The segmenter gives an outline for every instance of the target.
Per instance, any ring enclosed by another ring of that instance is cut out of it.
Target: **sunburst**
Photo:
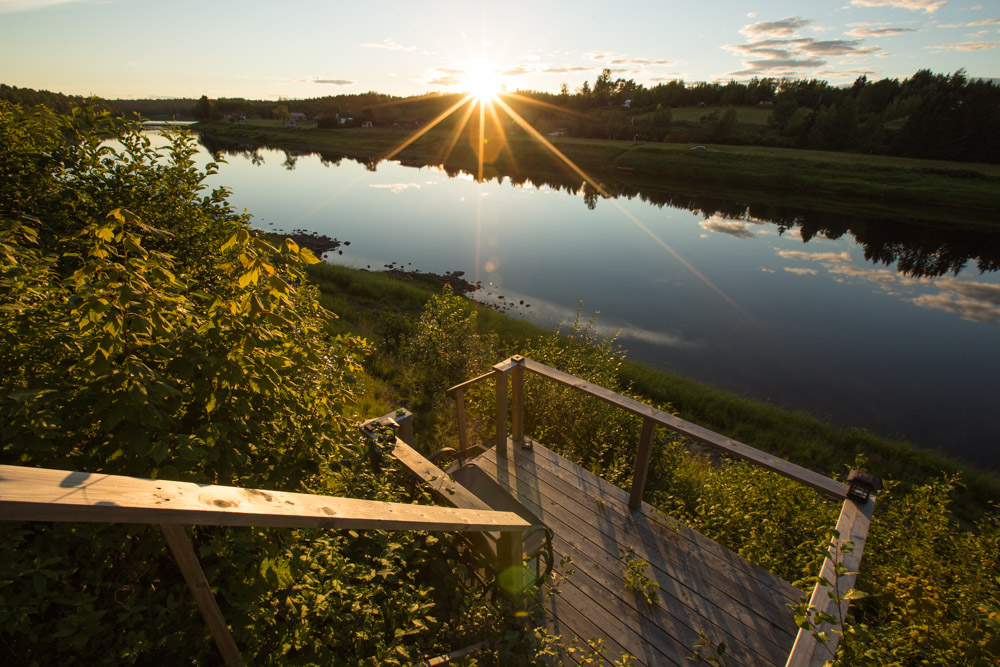
[[[447,147],[440,157],[446,163],[461,134],[466,132],[474,114],[478,111],[478,133],[477,143],[478,172],[476,178],[482,184],[487,141],[486,135],[487,119],[491,120],[502,149],[506,149],[512,161],[514,157],[497,110],[504,113],[531,138],[542,145],[565,167],[607,199],[613,199],[602,186],[555,146],[508,103],[510,101],[544,107],[575,115],[586,115],[515,93],[506,93],[503,79],[497,68],[486,61],[479,60],[469,63],[461,69],[462,98],[387,154],[390,159],[453,114],[462,113],[447,143]],[[747,320],[759,327],[755,320],[727,294],[617,201],[613,201],[616,208],[659,246],[678,261],[700,281],[717,294]],[[477,215],[476,276],[478,280],[479,229],[482,218]]]

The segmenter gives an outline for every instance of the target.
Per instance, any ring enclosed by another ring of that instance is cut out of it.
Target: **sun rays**
[[[511,102],[579,116],[585,115],[519,94],[506,92],[501,78],[493,68],[484,63],[477,63],[465,70],[462,81],[464,90],[460,99],[385,155],[386,160],[394,157],[428,132],[453,116],[456,120],[439,154],[442,163],[447,163],[463,134],[468,137],[474,150],[477,164],[476,180],[483,184],[485,164],[491,163],[504,151],[516,171],[517,163],[501,113],[535,142],[539,143],[567,170],[581,179],[585,185],[606,199],[614,199],[603,186],[554,145],[545,135],[530,123],[512,106]],[[741,318],[758,327],[759,323],[741,306],[658,235],[617,201],[612,201],[621,214],[732,308]],[[478,199],[475,279],[479,279],[479,245],[482,229],[482,198]]]

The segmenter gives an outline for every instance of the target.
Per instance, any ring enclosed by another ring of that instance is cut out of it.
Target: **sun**
[[[463,86],[469,94],[477,100],[486,101],[493,101],[503,89],[504,85],[500,75],[492,65],[485,61],[473,61],[465,67]]]

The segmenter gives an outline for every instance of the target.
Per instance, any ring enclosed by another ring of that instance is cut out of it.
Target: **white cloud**
[[[767,22],[763,21],[748,25],[743,27],[740,32],[752,39],[767,37],[789,37],[800,29],[815,22],[810,19],[806,19],[796,16],[791,16],[780,20]]]
[[[783,269],[787,272],[797,275],[818,275],[819,271],[817,269],[811,268],[786,267]]]
[[[969,41],[947,45],[941,45],[927,46],[923,48],[938,51],[951,51],[968,52],[992,49],[1000,46],[1000,42],[994,41]]]
[[[866,57],[883,53],[878,46],[864,44],[863,39],[843,40],[820,40],[795,35],[799,30],[807,27],[817,30],[812,20],[794,16],[779,21],[754,23],[746,26],[739,31],[750,38],[747,43],[726,45],[721,48],[743,55],[743,69],[727,74],[734,77],[764,76],[797,78],[809,76],[808,71],[818,69],[828,65],[827,58],[842,56]],[[877,30],[876,34],[883,36],[906,29],[857,27],[851,36],[868,36],[865,30]],[[844,78],[842,74],[834,72],[835,78]]]
[[[948,3],[944,0],[851,0],[850,4],[854,6],[875,7],[891,7],[905,9],[913,11],[922,11],[926,13],[933,13]]]
[[[76,3],[84,2],[93,3],[94,0],[0,0],[0,14],[32,11],[56,5]]]
[[[358,46],[369,48],[377,48],[391,50],[396,50],[411,51],[416,50],[416,47],[407,47],[400,44],[392,39],[388,38],[379,43],[362,43]]]
[[[309,83],[324,84],[335,85],[339,86],[352,85],[356,83],[355,81],[343,79],[332,79],[311,78],[303,81]]]
[[[869,37],[873,36],[878,37],[892,36],[900,34],[917,32],[917,29],[899,28],[854,28],[845,34],[858,37]]]

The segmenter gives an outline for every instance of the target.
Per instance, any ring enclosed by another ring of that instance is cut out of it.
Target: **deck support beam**
[[[160,528],[207,625],[215,643],[227,667],[243,667],[244,663],[233,637],[207,581],[190,539],[183,526],[174,524],[161,524]]]

